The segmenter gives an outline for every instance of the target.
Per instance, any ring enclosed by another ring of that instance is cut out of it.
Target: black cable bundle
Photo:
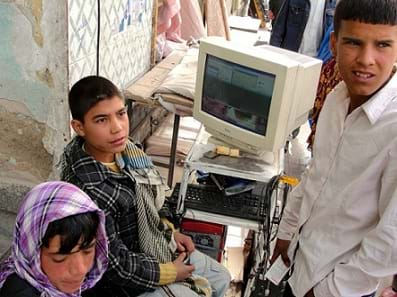
[[[263,247],[264,253],[262,260],[258,265],[258,269],[255,274],[255,279],[253,289],[250,295],[251,297],[260,296],[273,296],[272,291],[277,295],[284,290],[278,288],[265,279],[264,275],[267,270],[267,266],[270,255],[270,244],[276,237],[279,223],[280,223],[284,210],[288,194],[291,190],[291,186],[285,183],[283,184],[282,195],[282,203],[280,213],[278,215],[278,207],[277,203],[278,199],[277,191],[279,188],[281,175],[276,175],[271,178],[266,186],[262,189],[262,193],[265,189],[265,195],[261,195],[264,209],[266,216],[262,222],[260,228],[263,232],[263,237],[264,243]],[[271,201],[273,194],[276,190],[275,206],[273,214],[271,214]],[[274,225],[277,225],[277,229],[273,236],[271,236]]]

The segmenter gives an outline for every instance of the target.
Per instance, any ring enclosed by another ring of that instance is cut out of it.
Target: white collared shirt
[[[379,278],[396,273],[397,269],[397,74],[384,87],[364,104],[348,114],[349,99],[345,83],[341,82],[328,97],[324,105],[318,122],[312,163],[299,184],[289,197],[278,235],[282,239],[292,239],[289,254],[293,254],[298,240],[299,244],[295,259],[294,271],[289,281],[296,297],[304,296],[312,287],[316,297],[343,296],[362,296],[376,291]]]

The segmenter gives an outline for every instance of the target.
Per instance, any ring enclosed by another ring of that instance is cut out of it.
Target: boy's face
[[[125,148],[128,139],[129,129],[129,122],[127,112],[127,108],[124,102],[121,98],[114,96],[114,97],[100,101],[87,112],[84,117],[84,123],[77,120],[72,120],[72,126],[76,133],[85,139],[85,150],[98,161],[103,162],[113,162],[115,153],[122,152]]]
[[[397,26],[389,25],[376,25],[354,21],[342,21],[339,32],[337,37],[334,33],[331,36],[331,48],[337,62],[340,73],[347,86],[351,100],[357,102],[364,103],[373,94],[387,82],[390,77],[394,64],[397,59]]]

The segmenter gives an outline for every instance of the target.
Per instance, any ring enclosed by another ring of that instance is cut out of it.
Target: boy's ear
[[[84,127],[83,123],[81,121],[74,119],[71,121],[71,125],[73,129],[79,136],[83,137],[85,136]]]
[[[334,57],[335,59],[337,55],[337,37],[335,33],[336,32],[331,32],[330,39],[330,48],[332,53]]]

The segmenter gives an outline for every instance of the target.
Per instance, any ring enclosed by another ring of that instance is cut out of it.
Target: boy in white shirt
[[[272,260],[281,255],[285,263],[293,268],[288,282],[291,289],[288,296],[315,296],[319,297],[340,296],[371,296],[376,291],[379,279],[397,272],[397,78],[393,64],[397,61],[397,0],[340,0],[337,6],[334,19],[334,32],[331,37],[331,47],[343,80],[328,96],[319,118],[311,165],[287,202]]]

